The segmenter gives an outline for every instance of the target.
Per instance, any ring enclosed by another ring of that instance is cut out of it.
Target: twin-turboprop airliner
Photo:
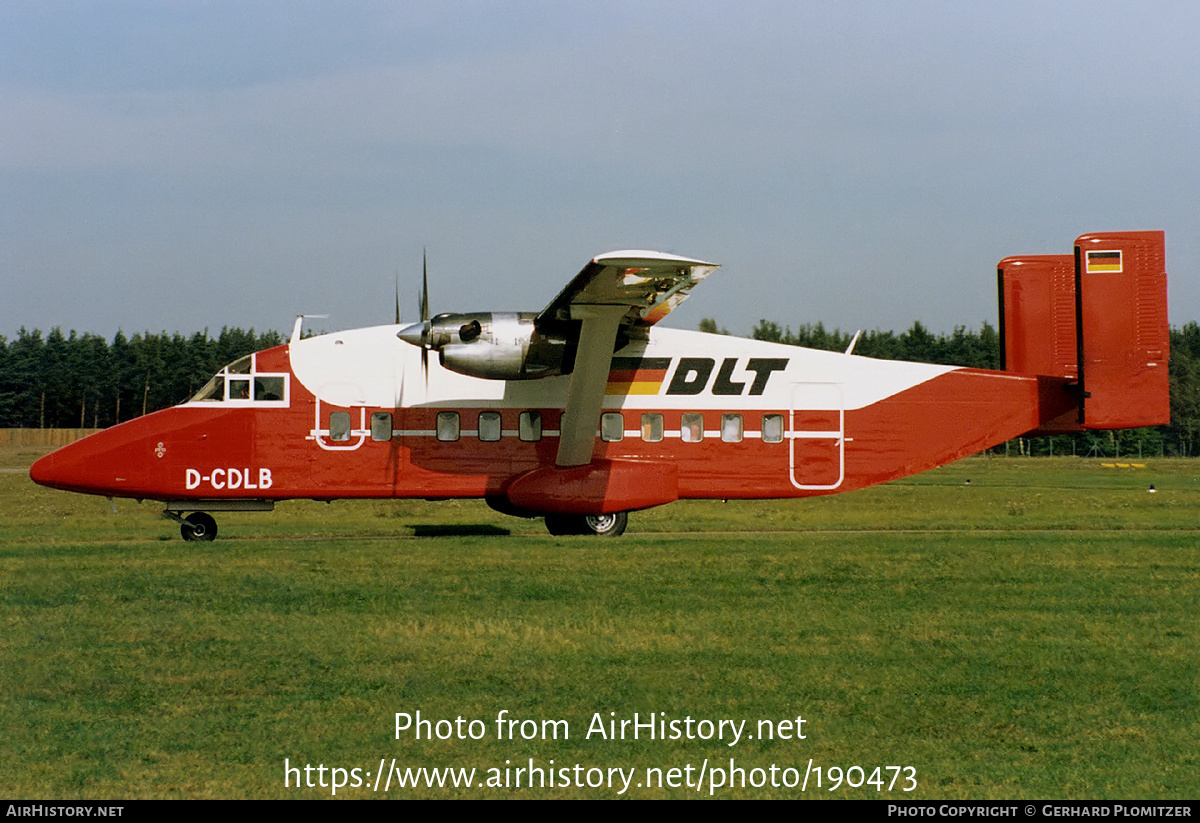
[[[212,540],[218,528],[210,512],[271,509],[278,500],[293,498],[479,498],[503,513],[544,519],[551,534],[621,535],[629,512],[694,498],[752,499],[805,497],[849,491],[919,473],[1030,432],[1061,432],[1142,426],[1168,422],[1168,331],[1163,233],[1157,232],[1088,234],[1076,239],[1074,254],[1008,257],[998,265],[1004,365],[1000,371],[891,361],[657,326],[717,265],[652,251],[619,251],[595,257],[541,313],[428,314],[426,287],[421,321],[301,338],[299,318],[289,343],[232,362],[187,402],[86,437],[35,462],[30,476],[42,485],[90,494],[161,501],[186,540]]]

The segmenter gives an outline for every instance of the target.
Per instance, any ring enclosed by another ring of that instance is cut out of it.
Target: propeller
[[[421,357],[422,369],[427,383],[428,380],[428,359],[432,333],[429,306],[429,293],[427,269],[427,254],[423,248],[423,269],[422,288],[419,298],[419,304],[420,322],[408,325],[397,332],[397,337],[421,349]]]

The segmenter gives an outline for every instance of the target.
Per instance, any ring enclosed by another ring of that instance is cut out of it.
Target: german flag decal
[[[655,395],[659,393],[671,362],[671,358],[637,358],[613,357],[605,393],[609,395]]]
[[[1122,273],[1122,254],[1121,250],[1105,251],[1090,251],[1086,252],[1086,261],[1085,272],[1090,273]]]

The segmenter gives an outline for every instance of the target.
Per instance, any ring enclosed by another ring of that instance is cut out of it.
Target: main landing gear
[[[628,519],[628,512],[617,512],[608,514],[596,515],[546,515],[545,522],[550,535],[570,535],[619,536],[626,530]]]

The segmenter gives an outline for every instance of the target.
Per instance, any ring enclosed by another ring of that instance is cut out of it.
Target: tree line
[[[1171,352],[1169,366],[1171,421],[1168,425],[1107,432],[1089,432],[1049,437],[1023,438],[1006,445],[1006,450],[1029,454],[1127,456],[1195,456],[1200,454],[1200,324],[1192,322],[1170,330]],[[856,354],[871,357],[988,369],[1000,368],[1000,343],[998,331],[986,320],[978,331],[957,327],[949,334],[933,334],[918,321],[902,333],[875,330],[861,333],[852,350]],[[764,319],[753,327],[751,336],[756,339],[825,350],[845,351],[853,339],[852,335],[837,329],[829,330],[821,323],[801,325],[795,330]],[[729,333],[710,317],[700,323],[701,331]]]
[[[117,333],[110,342],[97,334],[22,329],[14,340],[0,336],[0,428],[103,428],[182,402],[197,392],[220,368],[247,354],[283,343],[284,337],[275,331],[260,333],[225,327],[214,337],[206,331],[187,336],[177,333]],[[1170,380],[1172,421],[1169,425],[1115,432],[1093,432],[1020,441],[1015,447],[1024,453],[1194,456],[1200,453],[1200,325],[1195,322],[1171,330]],[[987,321],[977,331],[958,326],[950,333],[933,334],[918,321],[902,333],[875,330],[861,333],[854,347],[855,355],[991,369],[999,367],[999,334]],[[801,325],[794,329],[763,319],[751,331],[752,338],[819,349],[845,351],[854,336],[818,323]],[[708,317],[700,322],[701,331],[729,333]]]
[[[0,428],[102,428],[183,402],[201,388],[220,368],[247,354],[283,343],[280,333],[224,328],[215,338],[205,331],[190,335],[142,332],[129,337],[119,330],[110,343],[100,335],[68,333],[56,327],[47,334],[22,328],[14,341],[0,336]]]

